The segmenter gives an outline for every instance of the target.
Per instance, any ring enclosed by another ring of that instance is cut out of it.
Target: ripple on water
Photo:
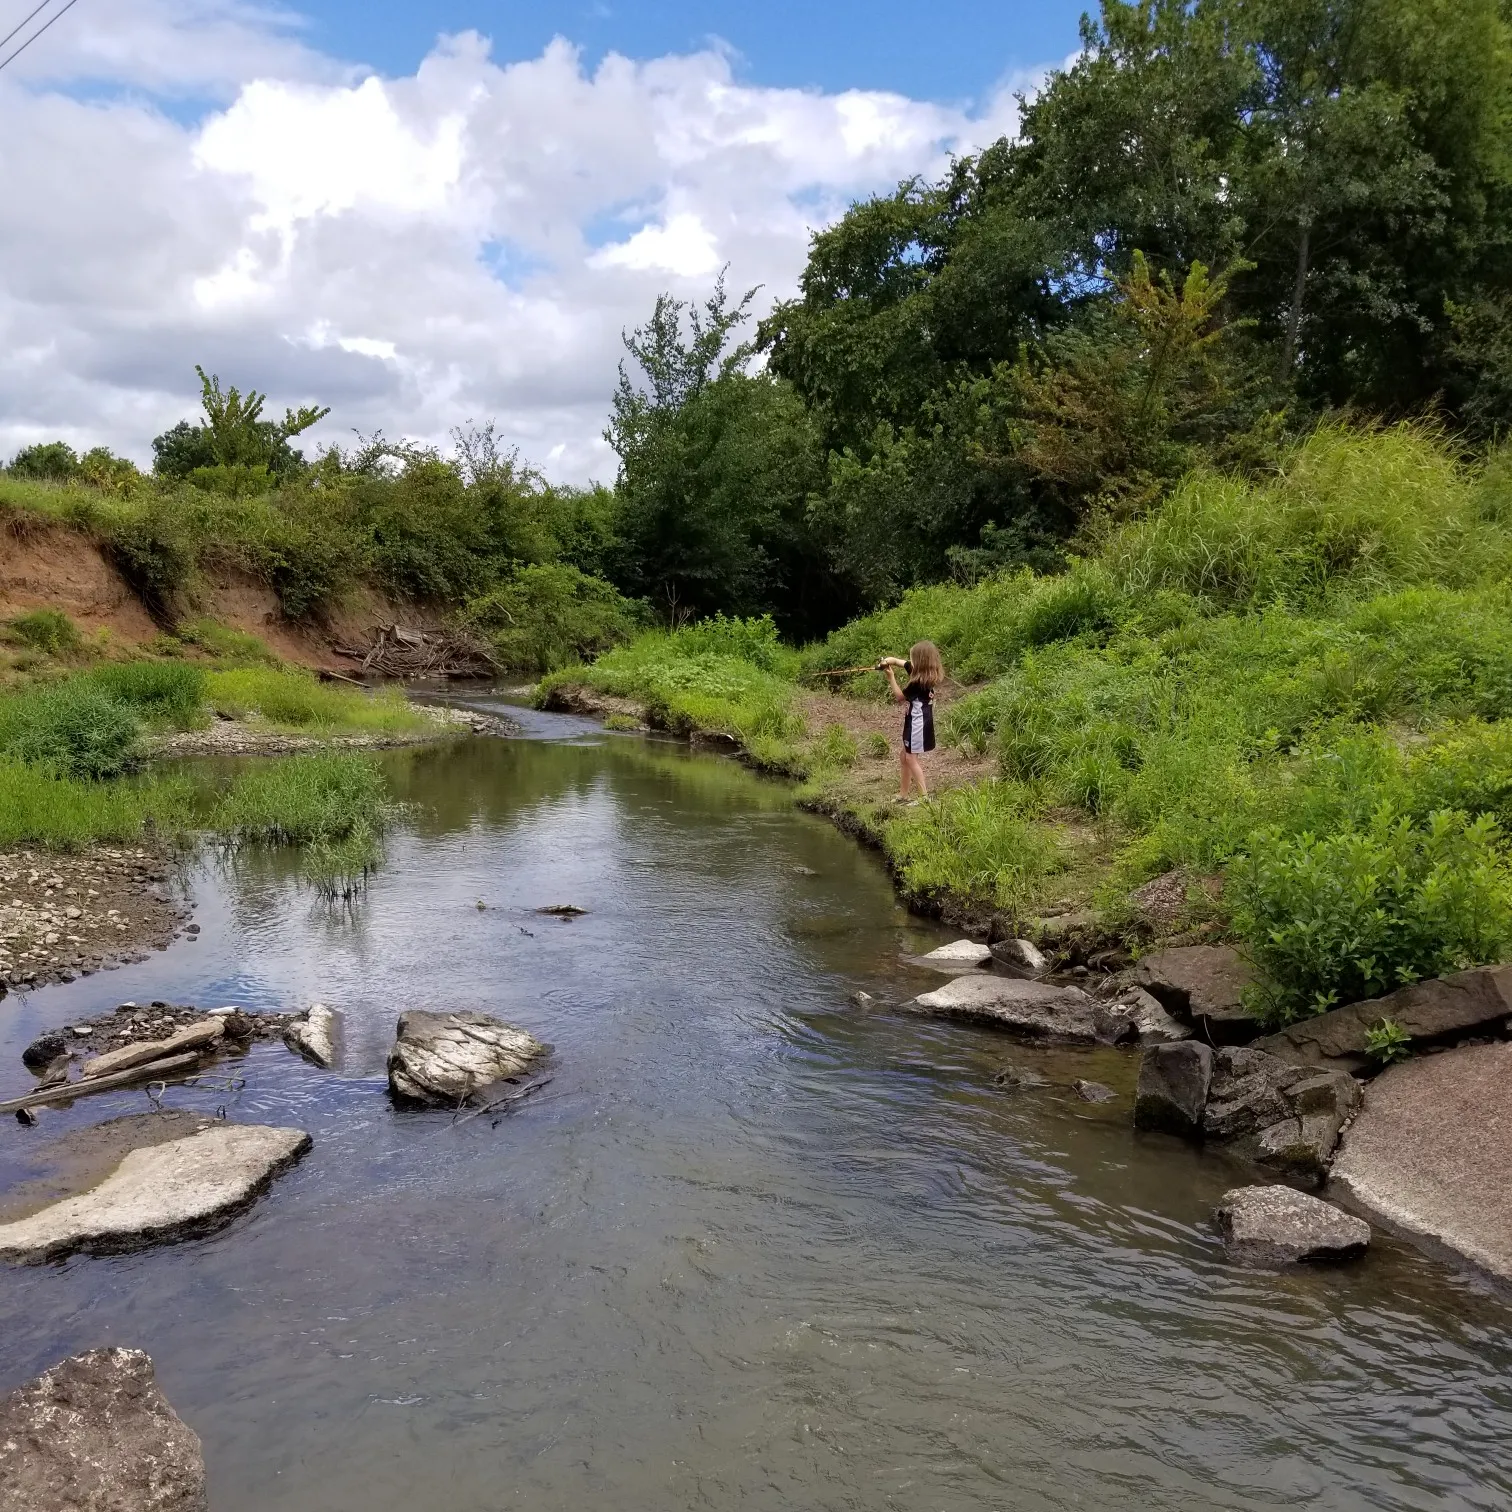
[[[369,895],[354,911],[328,911],[294,888],[285,859],[248,857],[195,878],[203,935],[137,968],[36,994],[0,1018],[0,1064],[41,1028],[132,997],[290,1007],[319,998],[346,1011],[347,1063],[333,1078],[266,1044],[239,1066],[241,1088],[171,1091],[171,1102],[310,1128],[316,1148],[259,1206],[209,1241],[10,1274],[0,1373],[8,1384],[72,1349],[116,1341],[149,1348],[169,1396],[206,1441],[217,1512],[499,1508],[1014,1509],[1504,1508],[1512,1489],[1512,1342],[1505,1303],[1389,1240],[1351,1270],[1266,1276],[1227,1267],[1206,1221],[1235,1168],[1128,1128],[1131,1057],[1033,1048],[847,1001],[858,986],[893,1001],[919,988],[895,957],[941,938],[899,910],[876,860],[733,764],[646,741],[553,739],[549,718],[536,716],[537,741],[480,741],[383,757],[411,813]],[[390,1108],[382,1068],[397,1012],[406,1006],[483,1006],[556,1044],[555,1082],[525,1110],[498,1123]],[[125,1093],[48,1118],[52,1129],[141,1106]],[[1042,1072],[1049,1086],[1010,1094],[991,1084],[1008,1060]],[[13,1178],[40,1133],[0,1134],[0,1169]],[[1115,1087],[1117,1101],[1094,1108],[1069,1090],[1085,1074]],[[533,914],[538,905],[571,901],[592,911],[567,925]]]

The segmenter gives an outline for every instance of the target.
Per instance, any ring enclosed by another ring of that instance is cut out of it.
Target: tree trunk
[[[1311,215],[1301,218],[1299,246],[1293,296],[1288,316],[1280,368],[1280,375],[1283,381],[1289,378],[1295,360],[1305,291],[1310,245]]]

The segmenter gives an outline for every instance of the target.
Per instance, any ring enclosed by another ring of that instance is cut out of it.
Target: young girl
[[[922,641],[912,646],[908,660],[885,656],[878,664],[878,670],[885,672],[894,702],[907,705],[900,756],[900,802],[908,801],[911,783],[922,797],[927,797],[927,788],[921,755],[934,749],[933,705],[934,691],[943,680],[943,670],[939,651],[932,642]],[[899,688],[895,669],[903,667],[911,675],[906,687]]]

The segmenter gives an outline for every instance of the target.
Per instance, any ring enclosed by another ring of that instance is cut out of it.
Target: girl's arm
[[[894,702],[904,704],[907,700],[896,679],[896,667],[907,664],[896,658],[889,657],[883,659],[880,666],[887,676],[891,696]]]

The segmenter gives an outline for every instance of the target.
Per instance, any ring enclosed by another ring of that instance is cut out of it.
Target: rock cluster
[[[9,988],[40,986],[145,958],[145,949],[166,947],[188,916],[187,909],[167,894],[168,871],[163,861],[146,850],[98,847],[81,856],[44,855],[27,851],[0,854],[0,996]]]
[[[205,1019],[206,1009],[156,1000],[148,1004],[124,1003],[104,1017],[79,1020],[43,1034],[26,1047],[21,1058],[28,1068],[40,1072],[66,1057],[96,1056],[139,1043],[160,1041]],[[303,1015],[287,1013],[248,1012],[235,1008],[207,1010],[212,1015],[227,1018],[226,1037],[238,1042],[279,1037]]]
[[[1229,1258],[1237,1263],[1261,1267],[1346,1260],[1362,1254],[1370,1242],[1371,1232],[1366,1222],[1312,1196],[1284,1186],[1250,1186],[1226,1192],[1213,1212]]]
[[[1229,1146],[1234,1152],[1299,1179],[1320,1182],[1327,1174],[1329,1161],[1341,1133],[1361,1106],[1360,1084],[1343,1071],[1298,1065],[1252,1047],[1211,1047],[1194,1039],[1146,1048],[1141,1061],[1134,1114],[1136,1126]]]
[[[1259,1035],[1261,1027],[1242,1001],[1245,990],[1256,980],[1253,969],[1231,946],[1193,945],[1156,950],[1140,960],[1134,970],[1134,983],[1152,995],[1168,1012],[1192,1024],[1201,1037],[1213,1044],[1243,1044]]]
[[[206,1470],[200,1440],[173,1410],[157,1386],[151,1359],[141,1350],[107,1347],[65,1360],[0,1401],[0,1512],[206,1512]]]
[[[439,705],[411,705],[431,721],[432,728],[401,732],[377,732],[326,736],[300,735],[277,729],[260,718],[220,719],[205,730],[178,732],[149,741],[150,754],[157,757],[182,757],[200,755],[260,755],[289,754],[321,749],[381,749],[425,744],[454,735],[468,733],[502,736],[518,735],[522,729],[515,721],[499,716]]]

